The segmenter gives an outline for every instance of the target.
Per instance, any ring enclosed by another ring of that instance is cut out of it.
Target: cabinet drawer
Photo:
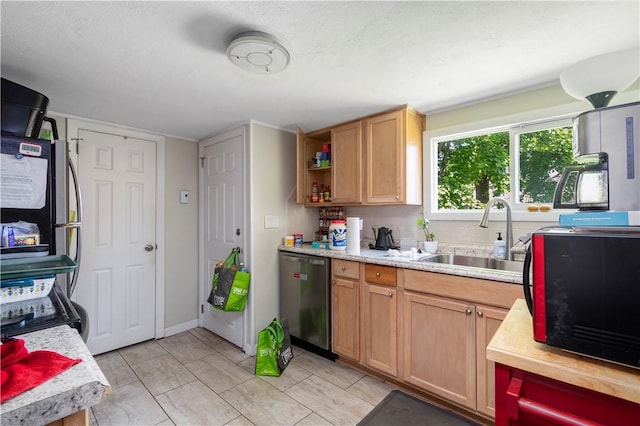
[[[397,283],[396,272],[396,267],[378,265],[372,264],[365,264],[365,278],[366,282],[384,285],[389,286],[396,287]]]
[[[333,275],[348,278],[354,279],[358,280],[360,276],[359,271],[359,263],[354,261],[349,261],[334,259],[333,262]]]
[[[522,285],[499,282],[480,279],[406,269],[402,269],[405,290],[408,290],[461,300],[509,309],[518,298],[522,298]]]

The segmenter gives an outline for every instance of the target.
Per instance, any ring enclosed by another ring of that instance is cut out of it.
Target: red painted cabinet
[[[635,403],[561,382],[496,363],[495,368],[496,412],[496,426],[530,425],[534,426],[559,425],[608,425],[623,426],[640,424],[640,405]]]

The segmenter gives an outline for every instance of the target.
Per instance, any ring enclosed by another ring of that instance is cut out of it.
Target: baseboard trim
[[[196,319],[186,322],[167,328],[165,328],[164,337],[168,337],[191,329],[196,328],[199,326],[197,318]]]

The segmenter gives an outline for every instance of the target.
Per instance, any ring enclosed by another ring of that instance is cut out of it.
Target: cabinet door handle
[[[346,269],[346,266],[342,266],[341,271],[342,269],[342,272],[346,271],[347,267]]]
[[[337,284],[336,283],[336,280],[332,280],[331,283],[333,285]]]
[[[472,314],[472,310],[470,308],[466,308],[465,312],[467,315],[471,315]]]
[[[380,277],[381,273],[380,275],[380,272],[376,272],[376,276],[379,277]]]
[[[393,292],[390,291],[388,294],[389,297],[393,297]]]
[[[481,318],[483,317],[483,313],[482,311],[478,311],[477,314],[477,316]]]

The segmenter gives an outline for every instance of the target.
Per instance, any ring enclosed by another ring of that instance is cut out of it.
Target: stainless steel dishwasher
[[[286,252],[280,252],[279,258],[280,266],[280,317],[288,319],[291,337],[294,344],[329,358],[335,358],[331,351],[331,319],[330,258]]]

